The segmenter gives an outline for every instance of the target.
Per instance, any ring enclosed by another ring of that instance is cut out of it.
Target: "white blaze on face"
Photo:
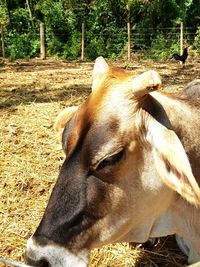
[[[36,262],[40,261],[45,260],[49,263],[51,267],[87,267],[88,263],[88,251],[83,251],[76,255],[70,252],[70,251],[63,247],[61,247],[55,244],[55,245],[52,244],[44,246],[41,246],[36,243],[33,238],[30,238],[27,243],[26,254],[26,255],[31,261]]]

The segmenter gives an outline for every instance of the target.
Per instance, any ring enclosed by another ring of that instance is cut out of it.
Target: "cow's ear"
[[[61,111],[58,115],[56,119],[53,127],[54,129],[57,133],[60,140],[61,140],[61,137],[66,124],[67,124],[67,123],[71,118],[76,111],[77,111],[78,107],[76,106],[71,106],[73,107],[68,107]]]
[[[155,161],[157,171],[160,176],[166,185],[176,191],[184,198],[191,203],[196,205],[200,205],[200,189],[193,175],[191,167],[188,158],[181,142],[176,134],[173,130],[167,128],[154,119],[150,116],[149,120],[146,121],[146,131],[145,139],[147,140],[151,147]]]
[[[107,73],[109,69],[109,66],[103,57],[99,56],[95,61],[94,68],[93,67],[92,88],[92,92],[96,91],[99,87],[101,84],[103,80],[103,78]]]

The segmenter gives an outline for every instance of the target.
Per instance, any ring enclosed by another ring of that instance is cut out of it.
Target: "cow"
[[[192,81],[187,84],[184,89],[182,93],[181,91],[181,96],[187,98],[185,99],[189,98],[192,99],[196,99],[200,98],[200,79],[196,79]]]
[[[62,146],[66,156],[42,219],[37,229],[27,243],[26,252],[27,262],[35,266],[70,267],[84,267],[88,266],[90,250],[109,243],[122,242],[133,242],[142,243],[152,238],[175,234],[180,248],[187,254],[189,264],[200,260],[200,226],[199,222],[200,214],[200,153],[199,149],[200,115],[199,103],[193,99],[188,99],[162,92],[161,78],[156,71],[150,70],[136,76],[130,71],[111,66],[100,56],[95,62],[93,72],[92,92],[84,103],[77,108],[67,109],[57,119],[55,128],[62,133]]]

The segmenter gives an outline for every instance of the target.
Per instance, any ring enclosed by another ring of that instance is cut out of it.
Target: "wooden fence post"
[[[183,51],[183,22],[181,22],[180,25],[180,55],[182,55]]]
[[[85,37],[85,26],[83,22],[82,25],[82,41],[81,56],[81,60],[84,61],[84,49],[85,43],[84,45]]]
[[[5,46],[4,33],[4,29],[2,24],[1,27],[1,36],[2,50],[2,57],[5,58]]]
[[[45,41],[45,27],[44,23],[40,23],[40,55],[41,59],[45,59],[46,58],[46,54]]]
[[[130,19],[130,4],[129,0],[127,2],[126,8],[127,10],[127,30],[128,38],[128,42],[127,46],[128,44],[128,49],[127,53],[128,61],[130,61],[131,57],[131,34]]]
[[[130,22],[127,23],[128,37],[128,61],[130,61],[131,57],[131,33],[130,26]]]

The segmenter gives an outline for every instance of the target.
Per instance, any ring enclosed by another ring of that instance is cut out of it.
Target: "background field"
[[[21,261],[24,261],[24,250],[26,241],[34,231],[40,220],[63,160],[64,156],[57,138],[52,128],[57,114],[66,106],[81,104],[91,91],[91,74],[93,63],[57,61],[49,59],[45,61],[37,60],[9,62],[0,62],[0,141],[1,145],[0,156],[0,257]],[[110,245],[100,250],[92,251],[90,267],[120,267],[143,266],[185,266],[186,260],[174,243],[174,238],[166,238],[157,240],[155,245],[150,250],[139,245],[131,244]],[[189,58],[185,67],[174,61],[155,62],[139,60],[139,58],[129,64],[128,68],[136,74],[152,68],[158,71],[162,77],[165,90],[173,92],[180,90],[190,81],[195,78],[199,78],[200,68],[200,59]],[[124,68],[124,62],[113,63]]]

